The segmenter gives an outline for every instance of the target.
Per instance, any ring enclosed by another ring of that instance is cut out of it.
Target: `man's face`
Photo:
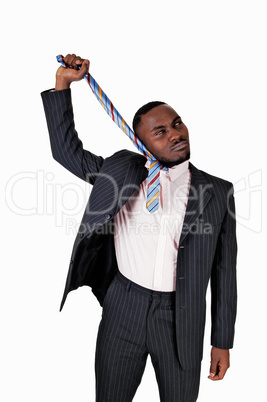
[[[159,162],[165,166],[170,167],[181,163],[190,158],[190,151],[189,136],[187,128],[182,121],[180,116],[168,105],[164,104],[155,107],[145,114],[141,116],[141,121],[137,128],[136,133],[140,139],[145,145],[147,148]]]

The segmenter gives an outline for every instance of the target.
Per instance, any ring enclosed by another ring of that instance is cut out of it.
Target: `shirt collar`
[[[189,160],[187,160],[179,164],[174,166],[170,168],[169,168],[167,172],[164,173],[169,174],[170,180],[173,181],[175,180],[187,171],[188,171],[189,167]],[[149,169],[151,163],[148,159],[145,165],[146,168]],[[161,173],[163,172],[162,170]]]

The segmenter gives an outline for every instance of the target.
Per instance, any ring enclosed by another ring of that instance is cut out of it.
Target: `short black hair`
[[[137,111],[134,116],[132,124],[133,130],[136,134],[136,130],[141,121],[141,116],[147,113],[152,109],[157,106],[166,104],[165,102],[157,101],[153,101],[144,105],[140,108]]]

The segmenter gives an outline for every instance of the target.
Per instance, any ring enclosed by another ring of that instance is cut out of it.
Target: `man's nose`
[[[179,141],[181,138],[181,133],[178,132],[177,129],[171,128],[169,131],[169,141],[176,141],[174,140]]]

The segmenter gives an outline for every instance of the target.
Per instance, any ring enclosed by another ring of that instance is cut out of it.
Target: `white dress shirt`
[[[189,168],[189,162],[187,161],[168,169],[169,171],[160,170],[160,204],[158,210],[153,213],[148,212],[146,208],[147,188],[147,179],[142,182],[140,186],[140,192],[135,192],[115,217],[115,230],[114,234],[116,255],[118,264],[119,271],[126,277],[132,281],[142,286],[153,290],[166,291],[174,291],[176,288],[176,268],[178,247],[188,199],[191,176]],[[148,168],[150,162],[148,161],[145,166]]]

